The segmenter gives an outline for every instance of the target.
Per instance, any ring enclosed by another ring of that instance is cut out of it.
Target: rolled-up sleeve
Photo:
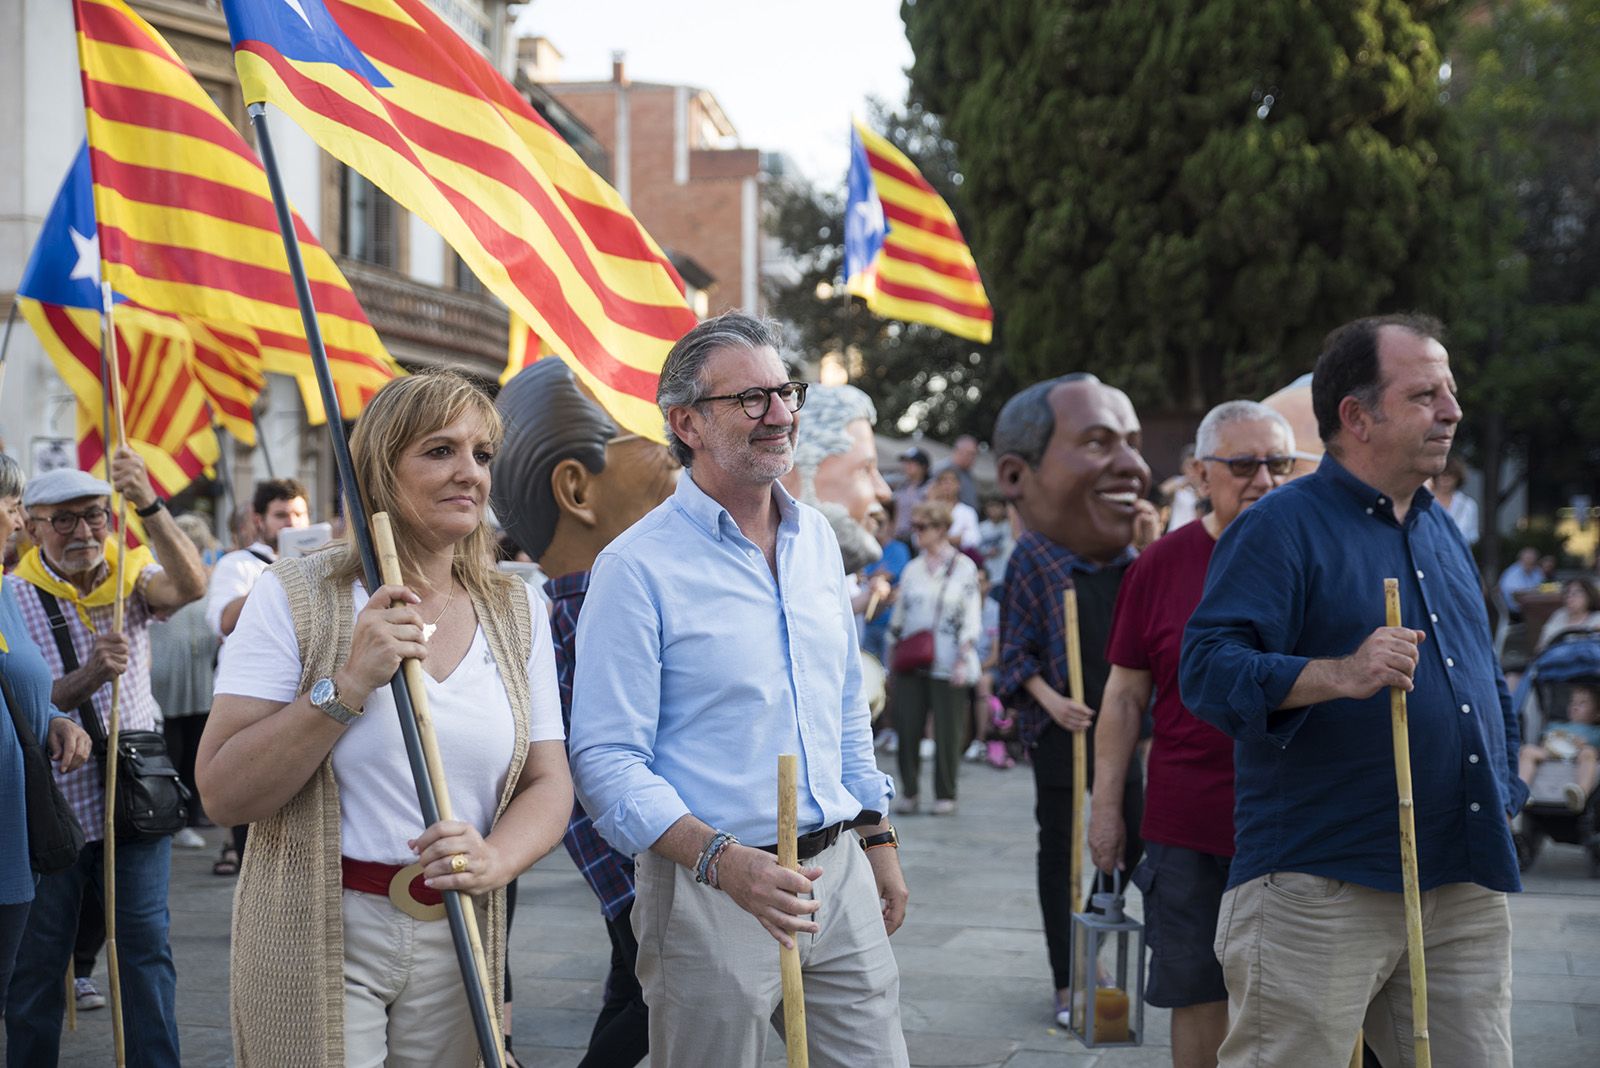
[[[616,849],[631,856],[646,851],[689,809],[676,790],[651,769],[660,710],[661,650],[660,606],[651,591],[626,561],[604,554],[596,563],[577,630],[570,741],[571,770],[578,795],[601,835]]]
[[[1042,674],[1041,652],[1046,643],[1048,621],[1040,618],[1031,556],[1020,548],[1013,555],[1007,569],[1002,607],[1000,668],[995,688],[997,696],[1006,704],[1014,704],[1024,696],[1023,685],[1034,676]]]
[[[1508,817],[1519,814],[1526,804],[1531,792],[1528,786],[1518,775],[1518,766],[1521,742],[1521,727],[1519,718],[1513,709],[1513,703],[1503,674],[1496,669],[1495,678],[1499,705],[1504,725],[1506,762],[1503,766],[1505,791],[1509,800],[1505,812]]]
[[[1184,705],[1202,719],[1236,739],[1263,740],[1286,747],[1307,715],[1304,709],[1278,711],[1310,658],[1290,654],[1301,630],[1305,580],[1294,544],[1282,530],[1246,511],[1224,532],[1211,559],[1203,599],[1185,628],[1180,667],[1180,690]]]

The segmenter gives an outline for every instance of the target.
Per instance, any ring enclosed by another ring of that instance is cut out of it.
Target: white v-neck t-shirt
[[[515,727],[509,699],[483,629],[479,625],[466,655],[443,683],[422,672],[455,817],[488,835],[508,773],[515,742]],[[340,789],[342,854],[353,859],[404,865],[416,859],[406,843],[425,830],[392,694],[387,686],[371,693],[361,715],[332,747],[333,770]],[[301,661],[288,600],[280,582],[270,572],[263,575],[249,595],[236,628],[223,647],[214,692],[288,703],[300,696]],[[529,742],[563,739],[552,639],[547,614],[530,598],[533,643],[527,666],[530,693]],[[369,597],[359,583],[353,585],[353,612],[359,614]]]

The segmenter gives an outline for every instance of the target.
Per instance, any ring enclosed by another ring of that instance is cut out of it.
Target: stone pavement
[[[901,821],[902,855],[912,893],[908,920],[893,942],[902,972],[902,1009],[913,1064],[922,1066],[1003,1066],[1007,1068],[1153,1068],[1169,1065],[1166,1013],[1147,1009],[1145,1047],[1095,1053],[1050,1026],[1050,988],[1035,894],[1031,775],[1024,766],[1004,773],[983,766],[963,765],[961,809],[955,817],[910,816]],[[1515,962],[1513,1029],[1519,1067],[1548,1068],[1600,1064],[1600,880],[1587,879],[1584,859],[1575,847],[1547,844],[1521,895],[1513,899]],[[512,939],[516,1050],[524,1065],[566,1068],[577,1065],[596,1013],[610,949],[594,900],[561,848],[521,878],[518,916]],[[178,851],[174,857],[173,934],[180,980],[179,1007],[185,1064],[206,1068],[231,1064],[226,1009],[228,915],[233,881],[210,875],[212,854]],[[81,1014],[78,1031],[64,1037],[62,1064],[95,1067],[109,1064],[109,1012]],[[782,1045],[775,1035],[767,1061],[782,1063]]]

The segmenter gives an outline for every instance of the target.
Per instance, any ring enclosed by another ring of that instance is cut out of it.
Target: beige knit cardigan
[[[238,1068],[339,1068],[345,1063],[339,792],[330,756],[292,800],[272,816],[252,825],[236,889],[232,924],[230,1013]],[[352,591],[348,584],[330,582],[329,575],[345,554],[338,550],[278,562],[271,567],[287,594],[302,660],[301,692],[307,692],[315,680],[329,676],[348,658],[353,626]],[[515,742],[496,820],[510,802],[527,756],[530,696],[526,666],[532,642],[526,587],[521,581],[503,583],[488,600],[472,598],[514,712]],[[503,999],[504,891],[488,894],[485,944],[497,1015]]]

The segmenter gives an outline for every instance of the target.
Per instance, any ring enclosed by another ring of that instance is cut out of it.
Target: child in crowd
[[[1538,745],[1523,745],[1519,758],[1519,777],[1531,786],[1540,764],[1548,760],[1575,761],[1575,779],[1563,788],[1564,799],[1575,812],[1581,812],[1600,779],[1600,688],[1592,684],[1575,684],[1571,688],[1567,709],[1567,720],[1551,722],[1545,729]]]

